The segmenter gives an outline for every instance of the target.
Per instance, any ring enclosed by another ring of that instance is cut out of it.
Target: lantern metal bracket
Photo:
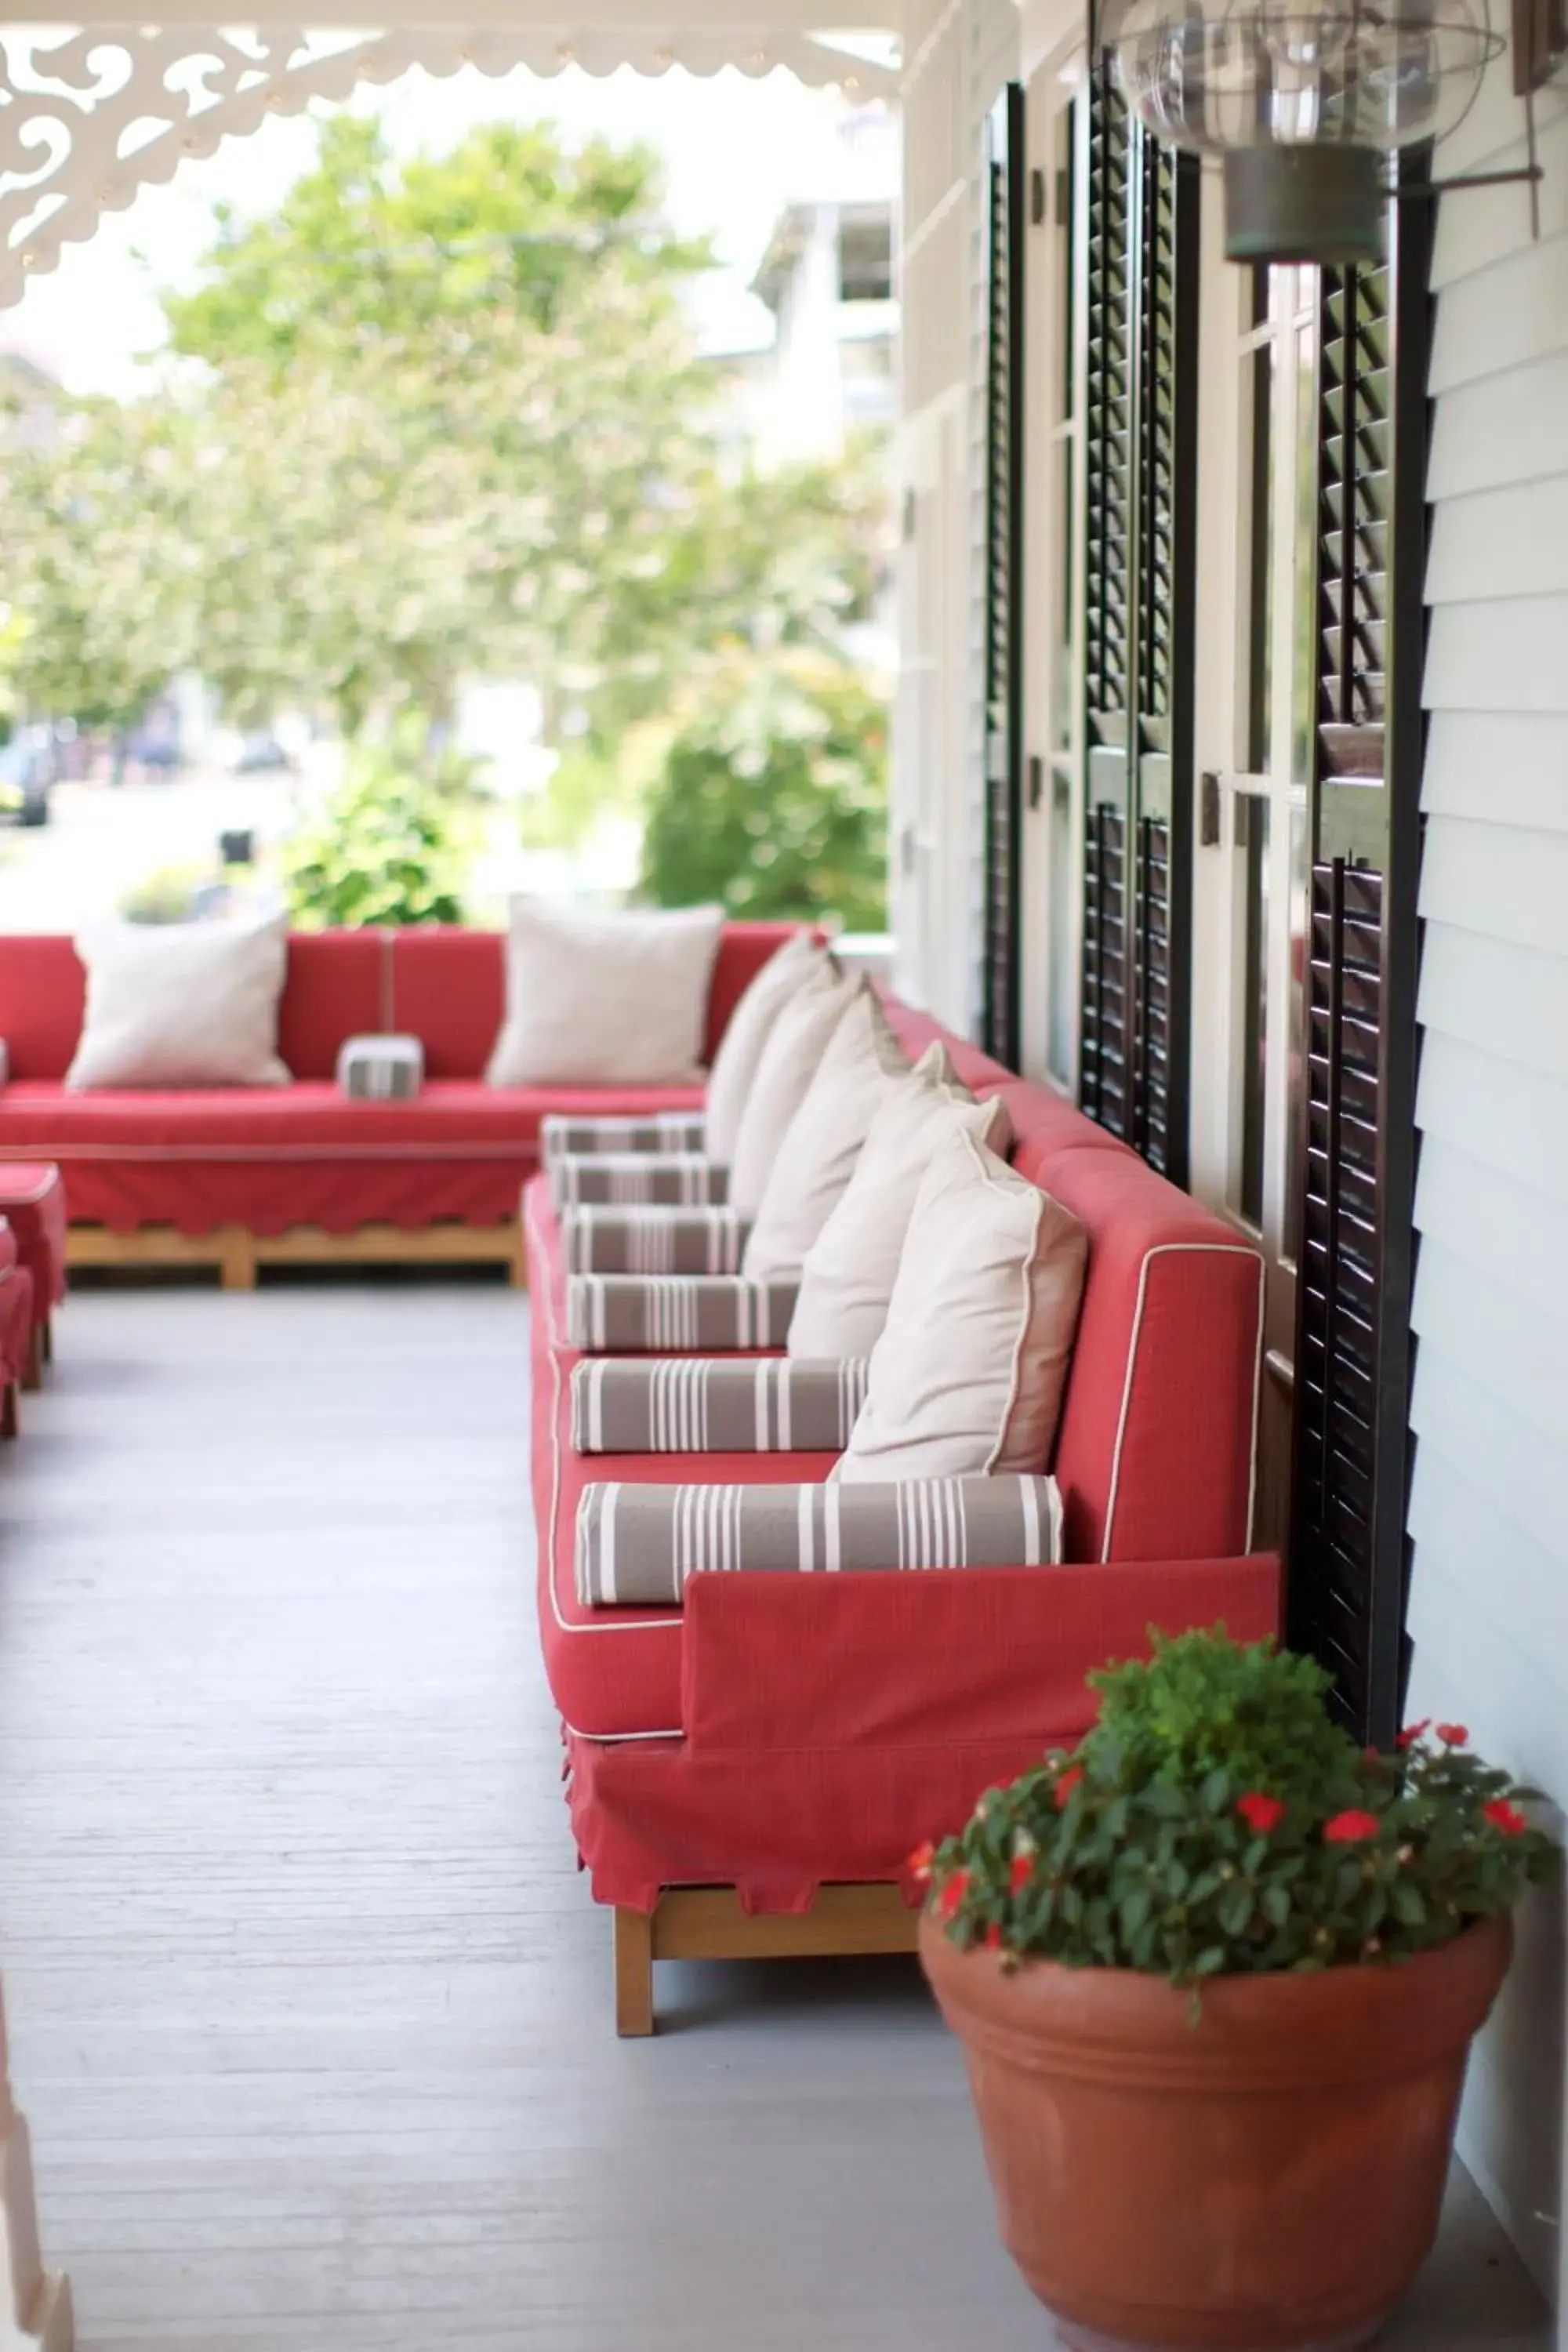
[[[1545,177],[1542,168],[1538,164],[1507,171],[1459,175],[1444,180],[1394,187],[1390,193],[1399,201],[1433,201],[1445,194],[1491,186],[1510,184],[1538,184]]]
[[[1445,181],[1421,183],[1407,186],[1396,184],[1391,192],[1396,201],[1432,202],[1445,194],[1500,185],[1521,184],[1530,186],[1531,242],[1539,242],[1541,235],[1540,187],[1545,174],[1539,160],[1533,89],[1527,88],[1522,93],[1525,118],[1528,163],[1523,166],[1509,170],[1457,175]]]

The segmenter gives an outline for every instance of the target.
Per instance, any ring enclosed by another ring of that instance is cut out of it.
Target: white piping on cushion
[[[0,1201],[0,1208],[35,1205],[48,1196],[49,1192],[58,1187],[60,1181],[58,1167],[50,1166],[45,1170],[41,1182],[29,1193],[11,1192]],[[17,1165],[26,1165],[27,1161],[18,1161]]]
[[[1123,1448],[1142,1325],[1150,1265],[1154,1258],[1167,1255],[1227,1255],[1253,1259],[1258,1269],[1258,1312],[1255,1358],[1251,1454],[1246,1541],[1251,1547],[1258,1481],[1258,1436],[1264,1331],[1266,1264],[1258,1251],[1240,1244],[1188,1243],[1159,1244],[1146,1252],[1142,1260],[1114,1449],[1100,1562],[1110,1561]]]
[[[562,1489],[561,1428],[563,1387],[552,1281],[543,1285],[543,1302],[552,1385],[551,1419],[552,1488],[548,1528],[542,1538],[549,1547],[547,1583],[552,1616],[562,1634],[612,1634],[624,1639],[642,1630],[659,1630],[682,1623],[682,1612],[677,1612],[627,1624],[581,1624],[569,1622],[562,1612],[557,1588],[557,1537]],[[620,1744],[639,1739],[684,1739],[684,1729],[640,1731],[617,1735],[584,1733],[563,1716],[563,1726],[570,1735],[597,1744]],[[524,1224],[544,1264],[549,1263],[531,1202],[525,1212]]]
[[[1247,1549],[1249,1553],[1253,1549],[1259,1472],[1260,1408],[1265,1351],[1267,1306],[1267,1265],[1260,1256],[1258,1264],[1259,1282],[1258,1332],[1255,1359],[1250,1470],[1247,1506]]]

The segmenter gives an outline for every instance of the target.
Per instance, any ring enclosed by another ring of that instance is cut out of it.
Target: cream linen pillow
[[[115,923],[79,937],[76,949],[88,971],[83,1031],[64,1083],[71,1090],[284,1086],[291,1076],[277,1055],[278,1008],[287,966],[287,917],[258,924],[233,925],[216,921],[166,925]]]
[[[1087,1259],[1087,1234],[1071,1214],[966,1133],[951,1137],[932,1157],[917,1198],[885,1327],[870,1358],[867,1398],[835,1476],[853,1482],[1014,1473],[1042,1475],[1047,1471],[1076,1326]]]
[[[724,918],[717,905],[674,910],[592,910],[520,897],[509,908],[506,1013],[485,1076],[492,1087],[559,1083],[689,1083],[697,1079],[704,1040],[710,977]]]
[[[752,980],[735,1006],[715,1054],[707,1086],[705,1148],[709,1157],[722,1166],[731,1164],[742,1113],[766,1040],[784,1004],[813,971],[827,963],[827,952],[803,929],[779,948]]]
[[[863,978],[836,1027],[788,1128],[764,1187],[742,1257],[742,1277],[758,1281],[793,1281],[852,1176],[870,1123],[889,1091],[909,1076],[910,1065],[871,983]]]
[[[829,955],[795,989],[777,1014],[763,1046],[740,1118],[728,1179],[731,1208],[747,1219],[755,1217],[791,1120],[801,1104],[829,1041],[859,987],[858,981],[842,973]]]
[[[955,1133],[968,1133],[1002,1157],[1012,1145],[1011,1121],[1001,1100],[978,1101],[959,1081],[943,1045],[932,1044],[907,1078],[890,1088],[877,1107],[849,1181],[805,1256],[788,1337],[790,1355],[847,1361],[868,1357],[883,1331],[916,1199],[932,1157]]]

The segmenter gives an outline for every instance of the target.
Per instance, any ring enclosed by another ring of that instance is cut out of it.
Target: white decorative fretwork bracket
[[[443,78],[470,67],[494,79],[522,68],[548,77],[574,66],[602,75],[625,66],[654,77],[679,68],[706,77],[730,67],[755,78],[783,68],[812,87],[841,86],[850,95],[893,95],[895,73],[805,32],[683,30],[679,24],[665,31],[557,27],[351,31],[317,35],[294,27],[117,26],[0,27],[0,309],[16,302],[29,278],[54,269],[66,245],[89,240],[104,213],[127,209],[142,188],[168,182],[185,160],[211,154],[225,139],[252,131],[269,114],[298,114],[314,100],[342,100],[362,84],[386,85],[416,67]]]

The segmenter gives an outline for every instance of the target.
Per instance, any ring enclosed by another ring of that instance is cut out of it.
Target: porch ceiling
[[[877,51],[899,20],[901,0],[778,0],[741,16],[721,0],[603,0],[573,12],[552,0],[467,0],[458,21],[432,24],[433,0],[330,0],[331,33],[302,33],[301,14],[269,0],[240,24],[218,18],[210,0],[163,0],[157,24],[132,25],[54,0],[36,0],[24,21],[0,18],[0,310],[17,301],[28,277],[53,270],[65,246],[90,238],[103,213],[127,209],[142,187],[169,181],[182,163],[255,129],[268,113],[297,113],[316,99],[343,100],[359,83],[388,84],[414,67],[447,76],[469,66],[495,78],[521,68],[551,76],[574,66],[601,75],[626,67],[655,77],[675,68],[708,76],[731,67],[755,78],[782,68],[813,87],[841,86],[852,95],[892,95],[897,68]]]

